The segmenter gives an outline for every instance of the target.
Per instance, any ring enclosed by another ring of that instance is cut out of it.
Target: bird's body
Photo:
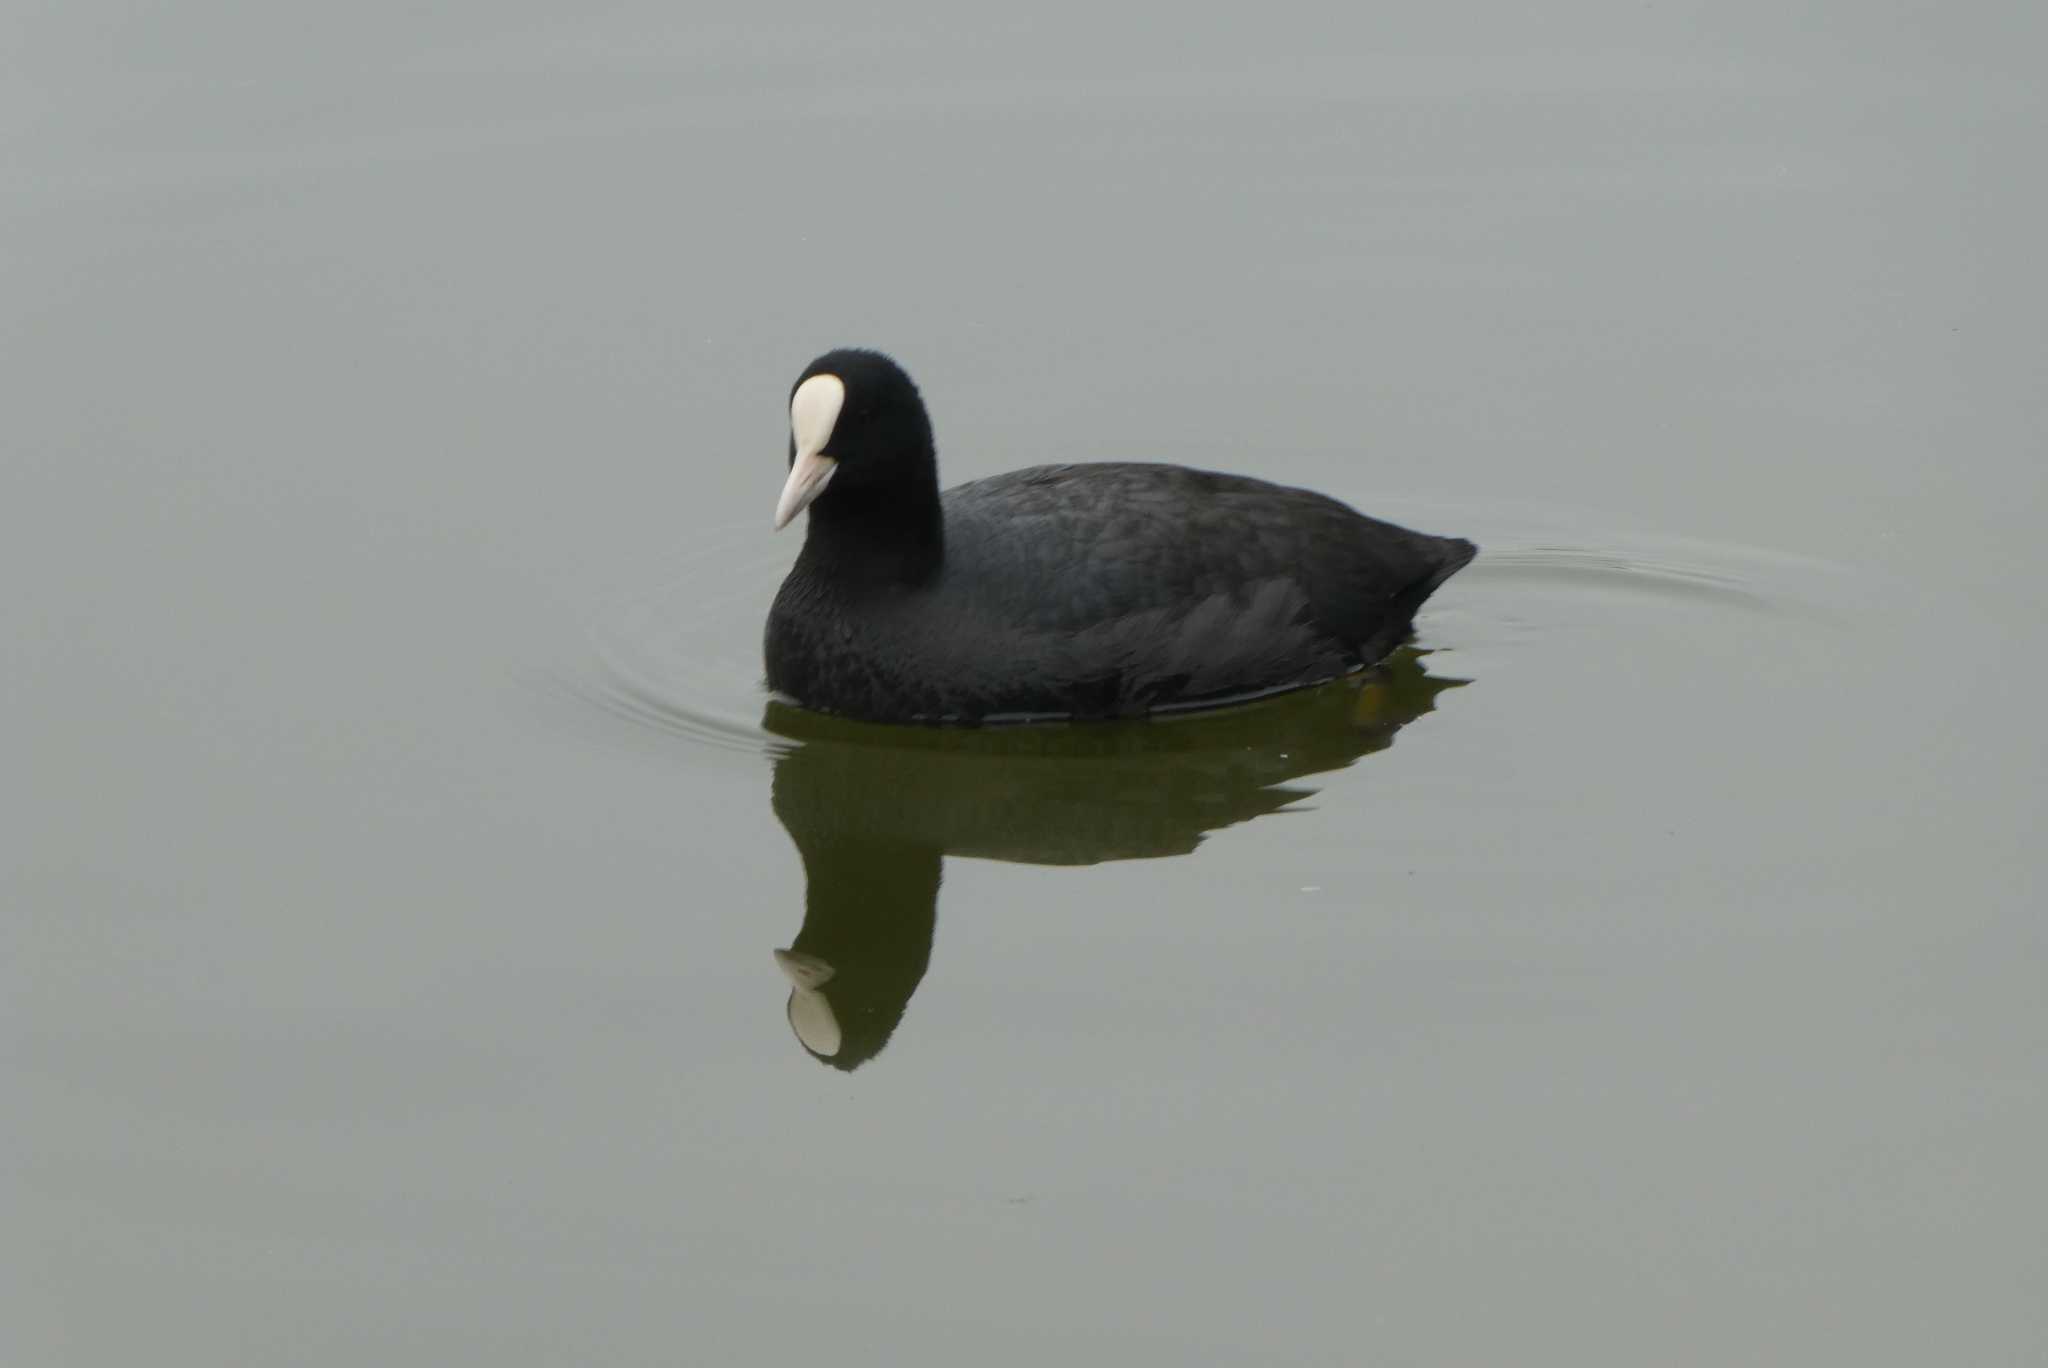
[[[902,371],[872,352],[838,352],[814,362],[793,400],[792,490],[806,473],[804,447],[815,447],[807,542],[769,612],[765,648],[768,686],[808,707],[879,722],[968,722],[1043,717],[1114,717],[1207,706],[1320,682],[1375,662],[1408,636],[1416,607],[1476,552],[1470,542],[1418,533],[1365,517],[1331,498],[1254,479],[1166,465],[1125,463],[1037,466],[939,491],[923,407]],[[823,441],[815,411],[805,420],[806,385],[827,390]],[[865,425],[893,438],[882,450],[861,449]],[[896,424],[906,397],[916,421]]]

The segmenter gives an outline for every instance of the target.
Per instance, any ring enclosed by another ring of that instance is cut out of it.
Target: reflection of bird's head
[[[849,1073],[879,1053],[893,1035],[929,963],[936,903],[936,883],[930,892],[906,905],[879,904],[846,918],[813,907],[794,947],[773,952],[775,961],[791,985],[786,1007],[787,1022],[803,1048],[817,1060]]]
[[[925,971],[931,954],[942,860],[937,848],[841,832],[830,822],[808,828],[793,823],[806,871],[805,919],[793,943],[774,955],[791,988],[787,1009],[789,1026],[807,1051],[822,1061],[849,1072],[880,1051],[891,1037]]]
[[[792,1029],[805,1049],[821,1060],[831,1061],[841,1053],[843,1034],[831,1002],[821,990],[834,974],[833,967],[816,957],[789,950],[775,950],[775,961],[791,982],[792,988],[785,1012]]]

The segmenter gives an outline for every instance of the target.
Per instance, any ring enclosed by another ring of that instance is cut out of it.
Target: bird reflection
[[[807,880],[804,921],[793,943],[774,957],[791,983],[787,1017],[801,1045],[816,1058],[842,1070],[854,1070],[886,1046],[930,962],[943,857],[947,854],[1055,866],[1188,854],[1207,833],[1281,809],[1315,791],[1289,781],[1342,767],[1390,745],[1401,726],[1431,711],[1438,693],[1469,681],[1429,674],[1424,651],[1406,647],[1378,666],[1348,678],[1240,708],[1165,720],[975,729],[925,729],[858,724],[770,702],[763,726],[797,744],[775,758],[772,807],[799,849]]]

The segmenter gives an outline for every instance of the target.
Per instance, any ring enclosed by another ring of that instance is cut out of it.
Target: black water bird
[[[1420,533],[1367,517],[1328,497],[1255,479],[1161,464],[1115,463],[1036,466],[940,491],[930,419],[915,385],[896,363],[875,351],[830,351],[807,367],[791,391],[790,471],[774,517],[777,529],[808,509],[806,543],[772,605],[765,636],[768,687],[812,709],[883,723],[1123,717],[1212,706],[1327,681],[1376,662],[1408,638],[1417,607],[1477,552],[1472,542]]]

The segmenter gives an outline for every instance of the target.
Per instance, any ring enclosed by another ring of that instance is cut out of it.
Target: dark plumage
[[[1323,495],[1253,479],[1158,464],[1041,465],[939,491],[930,423],[916,388],[896,363],[873,351],[837,350],[815,360],[792,389],[791,477],[777,523],[808,507],[807,540],[772,607],[765,636],[768,686],[808,707],[879,722],[968,722],[1020,717],[1110,717],[1212,705],[1323,681],[1379,660],[1407,637],[1418,605],[1476,554],[1471,542],[1422,534],[1366,517]]]

